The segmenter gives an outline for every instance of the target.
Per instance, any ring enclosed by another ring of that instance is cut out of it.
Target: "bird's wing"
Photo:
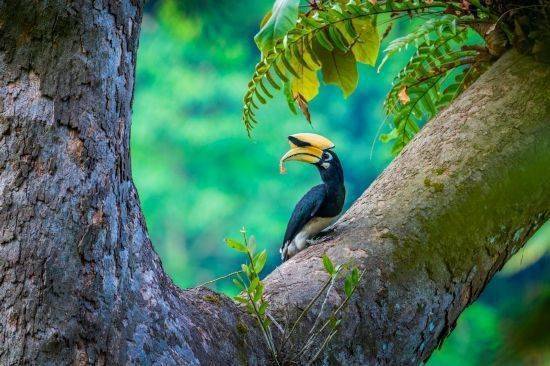
[[[293,239],[300,231],[315,215],[319,209],[326,195],[326,189],[323,183],[319,185],[315,186],[307,192],[297,204],[288,223],[283,242],[283,249],[285,244]]]

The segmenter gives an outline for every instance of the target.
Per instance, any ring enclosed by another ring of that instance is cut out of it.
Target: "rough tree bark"
[[[129,154],[130,117],[141,8],[135,1],[31,1],[0,1],[0,365],[31,364],[206,364],[268,364],[269,358],[255,322],[227,298],[204,289],[181,291],[167,278],[149,240],[131,176]],[[325,279],[319,258],[325,251],[339,263],[351,259],[368,270],[356,296],[344,313],[343,329],[322,356],[324,363],[414,364],[426,359],[451,328],[461,311],[478,296],[489,279],[550,215],[550,101],[546,91],[550,80],[550,68],[510,51],[449,108],[429,123],[344,216],[330,235],[282,266],[265,280],[276,318],[293,317],[312,297]],[[329,298],[330,306],[339,303],[342,292],[338,287]],[[297,336],[308,330],[312,316],[307,316]]]

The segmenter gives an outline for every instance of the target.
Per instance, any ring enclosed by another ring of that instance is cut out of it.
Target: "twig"
[[[349,296],[347,296],[343,303],[335,310],[332,313],[327,319],[328,319],[319,330],[309,336],[301,350],[297,353],[294,359],[302,354],[310,347],[314,340],[319,334],[323,332],[326,327],[330,324],[330,320],[336,316],[348,303],[355,292],[356,289],[362,278],[366,272],[367,268],[365,268],[361,273],[358,280],[357,285],[354,286]]]
[[[330,284],[332,281],[332,277],[331,275],[331,280],[327,281],[325,284],[312,300],[310,301],[306,307],[300,314],[296,320],[294,322],[289,332],[286,337],[283,341],[281,345],[281,349],[283,348],[286,343],[290,338],[293,332],[300,321],[305,315]]]
[[[251,296],[247,290],[247,295],[252,306],[257,320],[259,324],[267,344],[267,345],[271,352],[277,365],[280,366],[278,359],[277,353],[273,343],[268,334],[267,330],[265,326],[261,320],[261,317],[254,301]]]
[[[285,310],[284,308],[285,325],[283,331],[282,339],[284,340],[287,334],[290,322],[289,310],[288,307],[289,301],[288,292],[285,296]],[[280,353],[282,350],[282,342],[280,342],[279,345],[278,352]]]
[[[318,313],[313,325],[308,334],[311,334],[318,323],[320,319],[329,296],[332,289],[335,283],[336,277],[337,276],[334,276],[331,281],[330,285],[327,291],[324,299],[319,312]]]
[[[333,337],[336,335],[337,331],[338,330],[335,330],[329,334],[325,339],[321,346],[314,356],[307,364],[307,365],[311,365],[316,360]]]
[[[200,284],[194,287],[195,288],[203,287],[210,284],[227,278],[238,274],[243,272],[241,271],[243,270],[239,270],[214,279]]]
[[[314,322],[314,323],[310,330],[308,334],[308,337],[313,332],[318,323],[320,319],[327,301],[332,288],[333,288],[337,275],[340,271],[339,269],[332,278],[330,282],[330,285],[327,290],[323,302]],[[289,353],[291,356],[294,351],[295,344],[292,344],[292,345],[291,349]]]
[[[258,322],[260,326],[268,347],[270,350],[277,366],[281,366],[278,359],[277,351],[274,345],[272,336],[270,328],[266,328],[265,324],[262,322],[262,318],[257,307],[255,302],[252,297],[248,290],[246,291],[250,304],[251,304]],[[246,253],[250,261],[250,266],[251,272],[255,274],[259,279],[259,275],[256,271],[254,267],[253,259],[249,250],[247,249]],[[243,229],[241,232],[243,237],[245,246],[248,248],[248,242],[246,232],[243,227]]]
[[[281,333],[284,334],[284,329],[276,320],[266,309],[266,315],[272,322]]]

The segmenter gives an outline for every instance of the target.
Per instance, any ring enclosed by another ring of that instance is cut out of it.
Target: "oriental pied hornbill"
[[[311,133],[299,133],[288,137],[291,149],[282,157],[280,163],[281,173],[285,173],[284,162],[293,160],[305,162],[315,165],[320,173],[323,183],[315,186],[305,194],[295,207],[287,226],[281,250],[281,257],[284,262],[307,246],[308,240],[333,223],[341,212],[345,198],[345,192],[343,170],[339,159],[333,150],[334,144],[323,136]]]

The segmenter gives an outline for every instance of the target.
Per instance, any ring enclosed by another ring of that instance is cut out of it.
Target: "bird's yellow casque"
[[[324,149],[331,149],[335,147],[334,143],[328,139],[320,135],[312,133],[299,133],[288,136],[288,138],[291,149],[286,153],[283,156],[280,160],[280,171],[283,175],[286,171],[284,165],[285,162],[294,160],[314,164],[318,162],[322,157]]]

